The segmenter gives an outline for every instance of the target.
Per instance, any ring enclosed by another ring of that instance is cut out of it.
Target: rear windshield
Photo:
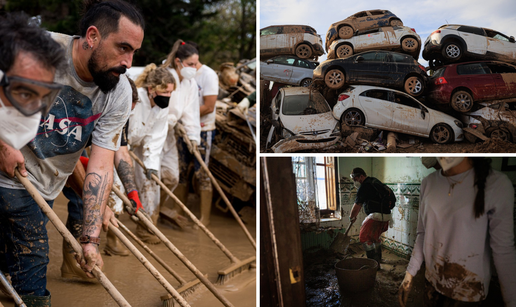
[[[438,78],[444,75],[444,71],[445,73],[446,68],[442,67],[444,68],[439,68],[437,71],[436,70],[432,76],[432,78]]]
[[[320,94],[317,92],[315,93],[311,93],[311,95],[299,95],[285,96],[282,109],[282,113],[285,115],[308,115],[325,113],[331,111],[328,104]]]

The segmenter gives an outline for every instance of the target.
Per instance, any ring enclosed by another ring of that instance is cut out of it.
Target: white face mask
[[[42,114],[39,112],[33,115],[29,116],[24,115],[12,106],[6,106],[0,98],[0,139],[5,142],[10,146],[18,150],[20,149],[36,136],[40,122]]]
[[[354,181],[354,185],[357,189],[360,188],[361,184],[359,181]]]
[[[443,171],[447,171],[452,168],[456,166],[461,163],[464,159],[464,157],[440,157],[437,159],[443,170]]]
[[[181,62],[181,64],[183,67],[180,71],[181,76],[186,79],[189,80],[190,80],[195,77],[197,72],[196,68],[184,66]]]

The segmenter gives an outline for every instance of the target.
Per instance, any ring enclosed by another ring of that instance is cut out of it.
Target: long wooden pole
[[[77,254],[83,256],[82,248],[63,223],[37,190],[27,178],[22,176],[16,168],[15,170],[15,174],[20,181],[31,195],[43,212],[49,219],[63,237],[66,242],[70,245]],[[94,275],[106,290],[120,306],[127,307],[131,306],[104,274],[96,264],[91,273]]]

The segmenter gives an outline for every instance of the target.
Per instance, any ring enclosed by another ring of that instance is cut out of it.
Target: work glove
[[[146,174],[147,179],[152,180],[153,180],[152,175],[152,174],[156,175],[157,178],[158,174],[157,170],[151,169],[147,169]]]
[[[190,153],[194,154],[194,152],[198,151],[197,146],[198,146],[196,141],[192,140],[190,141],[191,145],[190,147],[187,142],[185,142],[187,145],[188,149],[190,152]]]
[[[88,157],[80,156],[80,161],[82,164],[85,170],[86,170],[88,165],[89,159]]]
[[[404,279],[401,285],[400,286],[398,293],[399,303],[401,307],[405,307],[408,297],[413,285],[413,276],[408,272],[406,272]]]
[[[250,105],[250,101],[246,98],[244,98],[237,106],[238,109],[243,113],[245,113],[246,109],[247,111]]]
[[[132,210],[130,210],[134,212],[128,212],[132,215],[136,214],[140,208],[144,208],[143,207],[139,198],[139,195],[137,190],[132,190],[132,191],[127,194],[127,195],[133,206]]]
[[[354,223],[356,221],[357,217],[358,216],[356,216],[352,218],[351,216],[349,217],[350,223]]]

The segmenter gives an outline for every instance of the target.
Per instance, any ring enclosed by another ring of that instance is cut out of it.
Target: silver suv
[[[324,54],[321,37],[317,33],[315,29],[309,26],[303,25],[276,25],[264,28],[260,30],[260,56],[262,60],[278,55],[295,55],[300,58],[305,59],[315,59]]]

